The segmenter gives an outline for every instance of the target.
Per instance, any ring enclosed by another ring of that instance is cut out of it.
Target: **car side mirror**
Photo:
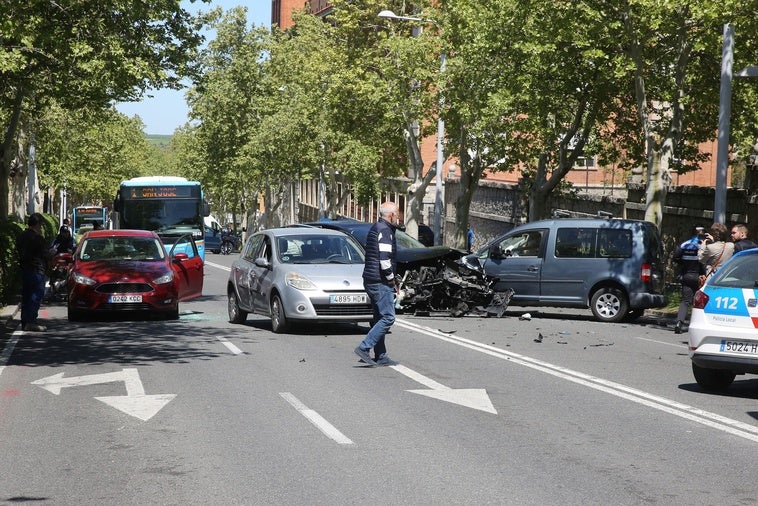
[[[185,253],[181,252],[179,253],[175,253],[172,257],[172,261],[175,262],[181,262],[188,259],[190,257]]]
[[[266,259],[263,257],[259,257],[255,259],[254,264],[259,267],[268,268],[270,267],[270,262]]]
[[[495,245],[491,247],[489,254],[489,258],[496,260],[499,260],[505,257],[505,256],[501,247],[497,245]]]

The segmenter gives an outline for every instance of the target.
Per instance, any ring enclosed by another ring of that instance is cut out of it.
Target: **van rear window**
[[[558,228],[556,236],[555,256],[562,258],[628,258],[632,256],[632,231],[623,229],[573,228]]]

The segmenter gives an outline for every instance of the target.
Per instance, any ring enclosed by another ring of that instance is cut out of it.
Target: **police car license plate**
[[[113,295],[109,297],[109,303],[138,303],[142,302],[142,295]]]
[[[367,298],[366,294],[345,294],[343,295],[330,295],[330,304],[363,304],[367,302]]]
[[[721,340],[720,352],[725,352],[752,355],[758,355],[758,342],[735,341],[727,340]]]

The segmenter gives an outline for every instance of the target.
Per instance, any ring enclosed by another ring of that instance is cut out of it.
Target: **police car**
[[[700,386],[707,390],[723,390],[731,385],[737,374],[758,374],[758,248],[737,253],[717,271],[695,295],[689,329],[689,354],[695,379]]]

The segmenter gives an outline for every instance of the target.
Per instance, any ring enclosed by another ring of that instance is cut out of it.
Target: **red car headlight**
[[[77,272],[73,272],[72,276],[75,283],[84,285],[89,286],[94,286],[96,283],[96,281],[82,274]]]
[[[173,282],[174,277],[173,272],[168,272],[168,273],[153,280],[155,281],[152,281],[156,284],[167,284]]]

